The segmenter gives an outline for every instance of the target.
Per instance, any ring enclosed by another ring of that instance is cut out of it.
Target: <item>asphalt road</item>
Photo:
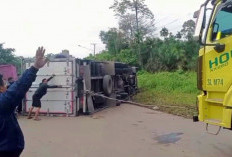
[[[29,120],[24,117],[20,117],[19,121],[25,137],[26,143],[26,147],[21,157],[232,157],[232,131],[222,130],[218,136],[207,134],[203,123],[193,123],[192,120],[159,112],[144,108],[124,104],[118,107],[113,107],[97,113],[92,116],[84,116],[65,118],[67,117],[41,117],[42,121]],[[213,131],[218,128],[209,128]]]

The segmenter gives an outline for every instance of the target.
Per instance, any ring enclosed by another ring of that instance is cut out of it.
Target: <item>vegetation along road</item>
[[[173,72],[164,72],[152,74],[147,72],[141,71],[138,75],[139,89],[139,93],[134,97],[134,101],[147,105],[153,106],[157,106],[159,110],[169,113],[188,118],[192,118],[194,114],[197,115],[196,106],[196,97],[199,92],[196,86],[197,81],[195,72],[185,72],[181,71]]]

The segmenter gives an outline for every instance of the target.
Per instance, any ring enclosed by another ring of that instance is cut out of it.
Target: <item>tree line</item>
[[[114,0],[114,4],[110,7],[114,12],[118,20],[118,28],[109,28],[109,30],[100,32],[99,36],[101,40],[106,46],[106,50],[103,51],[95,56],[91,55],[87,57],[88,59],[105,60],[117,61],[127,63],[131,65],[137,66],[141,68],[150,72],[164,71],[185,70],[195,70],[197,60],[199,45],[196,41],[193,40],[193,35],[195,27],[195,22],[191,19],[185,22],[182,26],[181,30],[176,33],[175,35],[171,32],[165,27],[158,33],[160,33],[159,37],[154,36],[156,31],[154,15],[145,3],[145,0]]]
[[[0,65],[3,64],[10,64],[15,65],[18,70],[19,71],[20,71],[21,65],[21,61],[20,57],[15,56],[14,53],[15,49],[11,48],[4,48],[3,45],[5,44],[0,43]]]

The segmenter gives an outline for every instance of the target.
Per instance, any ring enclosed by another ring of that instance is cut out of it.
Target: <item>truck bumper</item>
[[[224,107],[222,103],[220,103],[207,100],[207,96],[203,95],[200,95],[197,97],[198,101],[198,109],[199,113],[198,117],[199,121],[200,121],[213,125],[215,125],[230,129],[231,127],[231,126],[232,108],[229,108],[225,106]]]

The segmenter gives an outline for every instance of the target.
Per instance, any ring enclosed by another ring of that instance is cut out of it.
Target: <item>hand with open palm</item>
[[[34,67],[38,69],[42,68],[48,61],[48,59],[44,57],[45,51],[46,50],[42,47],[39,47],[36,52],[35,60]]]

